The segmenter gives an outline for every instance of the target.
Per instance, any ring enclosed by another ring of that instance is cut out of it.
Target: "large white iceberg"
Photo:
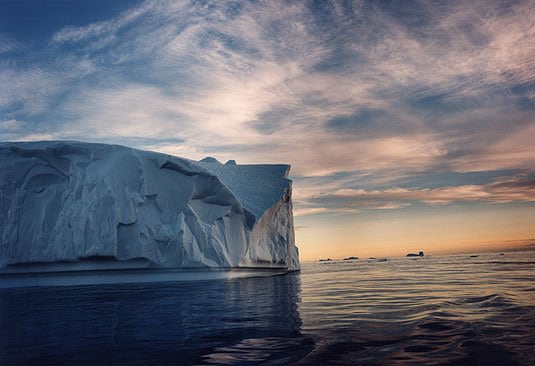
[[[130,263],[157,268],[224,268],[247,267],[276,268],[292,271],[299,269],[298,251],[295,245],[291,195],[291,181],[287,178],[289,165],[237,165],[232,161],[222,164],[210,157],[199,162],[158,153],[138,150],[122,146],[73,142],[32,142],[28,143],[0,143],[0,267],[7,268],[24,264],[47,264],[103,262],[114,268]]]

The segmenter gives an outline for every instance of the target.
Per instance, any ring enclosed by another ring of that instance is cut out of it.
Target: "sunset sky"
[[[291,163],[297,244],[303,261],[350,256],[396,256],[421,250],[431,254],[535,247],[535,1],[197,1],[0,1],[0,141],[56,140],[62,139],[121,144],[142,149],[159,151],[197,160],[210,155],[223,162],[233,158],[239,163]]]

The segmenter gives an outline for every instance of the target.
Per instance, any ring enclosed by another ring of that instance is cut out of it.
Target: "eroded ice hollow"
[[[232,161],[222,164],[212,158],[195,161],[158,153],[138,150],[117,145],[95,144],[75,142],[0,143],[0,282],[15,276],[31,278],[30,283],[41,282],[51,273],[76,272],[92,275],[115,272],[140,280],[147,279],[147,271],[141,274],[132,270],[154,269],[157,274],[185,273],[184,269],[213,269],[248,268],[290,271],[299,269],[298,251],[295,246],[291,194],[291,181],[287,178],[290,166],[286,165],[237,165]]]

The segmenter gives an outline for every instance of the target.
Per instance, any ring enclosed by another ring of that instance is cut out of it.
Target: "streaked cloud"
[[[107,38],[106,37],[121,30],[126,26],[131,24],[140,17],[149,13],[151,9],[149,4],[145,4],[122,14],[115,19],[93,23],[81,27],[67,26],[62,29],[53,35],[51,43],[59,45],[66,43],[72,43],[88,41],[88,40],[100,43],[97,39]]]
[[[296,199],[306,208],[301,211],[297,211],[297,215],[304,215],[329,212],[334,213],[347,212],[356,213],[370,210],[383,209],[397,209],[415,205],[441,205],[455,203],[471,203],[475,202],[484,203],[535,202],[535,177],[512,179],[500,179],[484,185],[466,185],[435,188],[401,188],[397,187],[382,189],[369,190],[358,188],[343,188],[332,191],[315,191],[298,194]]]

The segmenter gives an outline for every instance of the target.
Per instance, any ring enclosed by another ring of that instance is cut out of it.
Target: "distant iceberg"
[[[300,269],[298,251],[295,245],[291,195],[293,183],[287,178],[290,167],[286,165],[237,165],[233,160],[224,165],[210,157],[199,162],[158,153],[138,150],[122,146],[73,142],[32,142],[28,143],[0,143],[0,273],[15,268],[20,272],[34,265],[55,268],[64,264],[80,269],[149,268],[274,268],[291,271]]]
[[[422,251],[421,250],[418,254],[412,253],[407,254],[406,257],[422,257],[424,256],[424,252]]]

